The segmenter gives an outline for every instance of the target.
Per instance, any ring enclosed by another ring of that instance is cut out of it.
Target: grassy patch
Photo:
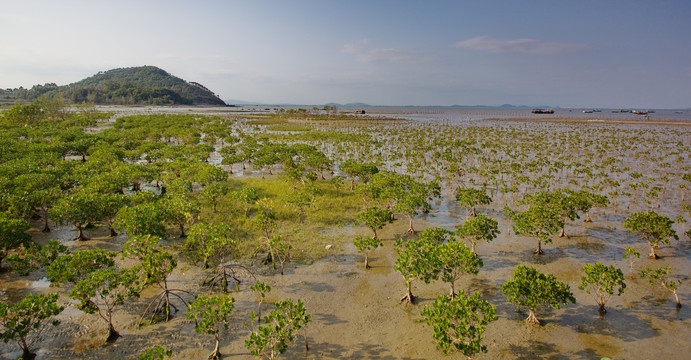
[[[271,125],[288,124],[288,120],[287,119],[275,118],[260,118],[262,119],[250,120],[246,121],[246,124],[251,125]]]
[[[272,234],[280,236],[292,246],[291,256],[295,261],[310,262],[328,255],[329,251],[325,247],[331,245],[338,248],[347,238],[348,227],[355,223],[356,214],[362,210],[362,199],[343,185],[339,189],[327,181],[317,181],[313,184],[319,191],[307,208],[301,224],[294,208],[287,203],[286,199],[291,192],[305,185],[288,181],[281,176],[264,179],[256,178],[234,179],[227,182],[231,188],[238,189],[245,187],[255,188],[260,198],[276,213],[276,227]],[[256,204],[251,206],[247,218],[244,213],[244,204],[232,192],[220,199],[217,207],[219,212],[212,212],[210,203],[204,202],[200,221],[214,224],[225,223],[234,229],[234,238],[237,244],[236,258],[248,257],[263,240],[263,233],[255,226],[254,219],[257,208]]]
[[[349,133],[330,130],[326,131],[312,130],[314,131],[304,132],[293,134],[265,134],[265,136],[273,140],[288,141],[309,141],[307,142],[319,141],[339,143],[349,142],[354,143],[365,143],[369,142],[371,138],[369,135],[362,133]]]
[[[313,130],[313,128],[305,126],[293,124],[278,124],[267,127],[267,130],[274,131],[292,131],[296,132],[307,131]]]

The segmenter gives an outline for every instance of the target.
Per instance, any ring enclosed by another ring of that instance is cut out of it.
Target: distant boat
[[[632,110],[631,113],[639,115],[646,115],[650,112],[646,110]]]
[[[584,110],[581,112],[586,113],[592,113],[595,111],[593,110]]]
[[[552,109],[533,109],[532,112],[534,114],[553,114],[555,111]]]

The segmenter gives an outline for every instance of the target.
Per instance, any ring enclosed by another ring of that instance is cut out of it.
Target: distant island
[[[43,85],[35,85],[29,89],[21,87],[13,89],[0,89],[0,104],[8,105],[17,102],[30,102],[42,96],[55,97],[62,97],[66,102],[75,103],[89,102],[101,105],[199,105],[226,106],[226,103],[206,87],[196,82],[189,82],[174,76],[156,66],[142,66],[140,67],[120,68],[101,72],[75,83],[63,86],[59,86],[54,83],[47,83]]]

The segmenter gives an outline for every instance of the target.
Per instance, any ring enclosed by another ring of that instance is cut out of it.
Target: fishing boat
[[[533,115],[534,114],[553,114],[555,111],[552,109],[536,109],[538,108],[532,110]]]

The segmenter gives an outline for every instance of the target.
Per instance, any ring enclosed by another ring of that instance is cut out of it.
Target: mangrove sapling
[[[559,205],[552,201],[532,201],[529,209],[522,212],[514,213],[512,217],[514,233],[519,235],[524,233],[538,238],[538,243],[537,248],[534,253],[540,255],[544,254],[541,247],[542,242],[547,243],[551,242],[550,236],[561,230],[565,226],[561,218]],[[532,199],[540,199],[540,197],[535,197]]]
[[[233,174],[232,166],[236,163],[244,161],[243,154],[239,153],[237,146],[232,145],[228,145],[221,148],[219,152],[222,157],[221,165],[228,165],[229,169],[229,174]],[[244,162],[243,164],[243,170],[244,168]]]
[[[227,185],[220,183],[212,183],[212,184],[205,186],[202,192],[202,197],[206,200],[212,204],[212,208],[214,213],[218,212],[217,206],[219,198],[226,195],[230,191]]]
[[[269,207],[268,199],[264,198],[257,202],[258,204],[258,208],[253,220],[255,228],[261,231],[267,241],[271,238],[271,235],[277,226],[276,221],[276,214],[270,206]]]
[[[672,228],[673,221],[667,217],[658,214],[652,210],[647,212],[632,213],[625,219],[624,227],[630,232],[635,232],[640,234],[650,247],[650,252],[647,256],[652,259],[658,259],[660,258],[656,251],[663,244],[669,244],[669,238],[673,238],[678,240],[678,237]]]
[[[261,323],[254,312],[251,312],[251,324],[245,323],[245,326],[251,327],[251,333],[249,338],[245,340],[245,347],[250,350],[251,354],[262,359],[276,359],[287,350],[290,345],[295,341],[300,331],[304,329],[309,323],[311,319],[311,315],[307,314],[302,300],[298,300],[295,304],[290,298],[273,303],[276,309],[264,317],[263,322],[268,325],[258,325]],[[308,350],[307,338],[305,334],[305,342],[306,350]]]
[[[292,245],[288,244],[281,236],[274,236],[269,242],[269,247],[272,254],[272,260],[275,266],[276,259],[280,264],[280,274],[284,276],[284,264],[290,260],[290,250],[292,249]]]
[[[28,246],[22,246],[13,254],[7,257],[6,260],[12,267],[12,271],[21,275],[26,276],[32,272],[53,263],[56,259],[69,253],[68,248],[56,240],[49,240],[48,244],[44,246],[39,246],[31,242]]]
[[[144,353],[140,354],[138,360],[170,360],[173,354],[173,350],[167,349],[160,345],[157,345],[154,347],[146,349]]]
[[[195,320],[195,331],[200,334],[205,334],[214,335],[215,341],[215,346],[213,351],[208,358],[216,360],[220,359],[219,345],[220,341],[220,333],[223,329],[228,330],[230,323],[229,318],[232,312],[235,299],[225,295],[219,295],[215,296],[199,295],[194,298],[188,305],[187,310],[187,318]]]
[[[258,301],[257,318],[258,322],[261,322],[261,308],[265,298],[268,293],[272,290],[271,286],[263,282],[257,282],[249,288],[254,291],[258,296]]]
[[[630,278],[632,279],[635,277],[634,274],[633,266],[634,262],[638,259],[640,259],[640,253],[636,250],[630,247],[625,247],[625,253],[623,257],[623,258],[628,260],[630,265]]]
[[[165,195],[161,200],[164,209],[164,218],[166,222],[179,228],[180,232],[180,238],[186,238],[185,225],[189,223],[193,223],[196,217],[201,211],[201,207],[198,201],[190,196],[183,194],[171,194],[173,193]]]
[[[579,211],[585,213],[585,217],[584,222],[591,223],[590,210],[596,207],[604,207],[610,204],[610,199],[606,196],[593,193],[586,190],[581,190],[575,193],[576,199],[576,206]]]
[[[379,170],[375,164],[371,163],[359,163],[353,160],[349,159],[340,164],[340,170],[344,172],[350,178],[351,184],[351,191],[354,190],[355,179],[358,178],[361,182],[366,184],[373,176],[379,172]]]
[[[239,263],[234,262],[228,263],[220,262],[215,268],[214,272],[211,274],[204,280],[203,285],[208,286],[210,290],[218,288],[224,293],[228,293],[228,287],[229,279],[232,279],[235,289],[239,290],[239,284],[246,281],[249,279],[255,279],[256,277],[250,268]]]
[[[131,206],[126,206],[120,209],[115,217],[114,225],[118,230],[125,229],[128,236],[140,236],[149,235],[162,237],[166,237],[166,229],[165,224],[166,218],[165,209],[160,201],[152,201],[150,202],[145,202]]]
[[[113,193],[107,194],[102,194],[100,202],[98,205],[100,207],[99,212],[101,213],[103,222],[107,225],[111,237],[114,237],[118,235],[114,228],[114,224],[115,218],[119,210],[127,203],[127,199],[126,195]]]
[[[455,296],[455,283],[463,274],[478,274],[479,268],[483,266],[483,261],[464,244],[457,241],[450,241],[443,243],[437,244],[434,255],[438,263],[440,274],[442,281],[449,283],[450,287],[450,291],[449,295],[452,300]],[[427,266],[433,266],[434,262]]]
[[[114,259],[116,253],[100,249],[89,249],[87,250],[78,250],[68,254],[55,258],[46,268],[46,273],[51,282],[51,286],[59,286],[63,283],[76,283],[84,279],[91,273],[97,271],[106,269],[114,266]]]
[[[245,218],[249,216],[249,211],[250,207],[256,203],[259,199],[259,197],[257,189],[249,186],[244,186],[238,190],[234,193],[234,197],[240,200],[243,206]]]
[[[150,285],[155,285],[161,289],[160,293],[152,299],[142,315],[142,320],[151,309],[152,311],[152,322],[158,314],[164,314],[166,321],[170,320],[171,312],[171,308],[177,312],[178,308],[171,302],[171,297],[176,297],[184,306],[187,302],[181,295],[190,295],[189,291],[173,288],[169,288],[167,279],[177,266],[177,260],[173,255],[166,251],[158,244],[161,239],[156,236],[147,236],[131,237],[129,241],[123,245],[122,257],[130,255],[135,257],[140,261],[137,286],[140,288]]]
[[[673,293],[676,301],[676,306],[678,309],[682,307],[677,291],[679,286],[682,284],[682,280],[667,280],[670,273],[671,267],[667,265],[667,267],[658,268],[654,269],[648,268],[644,269],[641,273],[641,278],[649,278],[650,284],[654,286],[658,281],[660,286],[669,291]]]
[[[674,219],[675,223],[681,224],[682,229],[681,234],[682,238],[684,236],[686,220],[683,215],[679,215],[678,217]]]
[[[410,175],[399,175],[397,183],[399,185],[393,189],[393,195],[395,200],[394,211],[404,214],[408,217],[409,225],[408,233],[412,234],[417,233],[413,227],[413,219],[419,212],[428,213],[431,208],[431,199],[435,196],[439,196],[441,191],[440,186],[435,180],[429,183],[424,183],[414,180]]]
[[[617,291],[617,296],[621,295],[626,287],[623,273],[621,269],[615,268],[613,264],[608,267],[598,262],[593,265],[585,264],[582,269],[584,273],[581,277],[582,282],[578,289],[584,290],[589,294],[593,296],[599,306],[598,310],[601,317],[606,313],[605,305],[608,299]]]
[[[285,200],[295,211],[297,215],[298,221],[301,225],[303,222],[303,217],[307,209],[311,206],[314,199],[313,194],[307,189],[293,189],[287,196]]]
[[[580,196],[578,193],[569,189],[558,189],[550,193],[548,192],[541,192],[532,197],[531,202],[553,202],[558,206],[560,219],[562,226],[558,236],[561,237],[570,238],[565,232],[565,228],[566,220],[574,220],[579,218],[577,205],[585,200],[585,198]]]
[[[494,240],[499,233],[497,221],[483,214],[479,214],[475,217],[467,220],[456,230],[456,235],[461,238],[470,239],[471,245],[471,250],[473,254],[477,255],[475,248],[476,242],[481,241],[485,241],[489,243],[490,241]]]
[[[502,211],[503,216],[507,218],[507,235],[511,235],[512,220],[514,216],[517,212],[513,210],[507,206],[505,206]]]
[[[427,324],[433,326],[434,330],[433,336],[442,352],[446,354],[458,351],[469,358],[478,353],[487,353],[487,346],[481,344],[486,326],[491,322],[497,320],[495,307],[480,298],[480,294],[476,292],[471,296],[467,296],[461,289],[458,295],[452,298],[442,295],[435,300],[431,307],[425,306],[421,313],[425,318]]]
[[[439,271],[438,266],[433,266],[437,263],[436,254],[437,242],[431,238],[422,236],[418,239],[411,239],[405,242],[401,239],[397,239],[395,243],[395,249],[397,256],[394,265],[394,269],[402,275],[406,282],[406,294],[399,300],[409,303],[413,303],[414,299],[411,288],[413,280],[417,279],[427,283],[439,278]]]
[[[96,223],[104,218],[103,207],[102,203],[107,195],[98,193],[94,190],[87,188],[81,188],[76,190],[70,195],[56,201],[51,210],[52,217],[55,222],[59,224],[63,224],[68,223],[74,225],[78,232],[78,236],[74,240],[84,241],[89,239],[83,232],[84,228],[90,223]]]
[[[47,324],[54,326],[60,324],[58,320],[49,321],[63,311],[65,307],[57,305],[58,294],[52,294],[48,295],[40,294],[30,294],[15,304],[11,305],[4,302],[0,303],[0,337],[6,344],[10,341],[16,342],[23,352],[21,359],[33,359],[37,356],[32,350],[34,343],[40,338],[40,334],[46,329]]]
[[[136,284],[138,277],[139,267],[116,270],[113,266],[105,269],[95,271],[90,273],[82,280],[76,283],[75,287],[70,292],[68,296],[80,302],[76,307],[88,314],[92,314],[97,313],[107,324],[109,329],[106,341],[107,343],[116,341],[120,336],[113,326],[112,317],[115,307],[124,304],[126,298],[139,296],[139,288]]]
[[[470,215],[474,217],[476,214],[475,207],[478,205],[488,205],[492,202],[492,198],[486,194],[486,189],[463,188],[459,187],[456,192],[456,200],[463,206],[470,209]]]
[[[364,264],[366,269],[370,268],[369,263],[369,252],[383,245],[383,241],[375,237],[363,236],[358,236],[352,241],[360,253],[364,253],[365,257]]]
[[[42,232],[46,233],[51,231],[49,224],[50,214],[50,210],[53,204],[63,196],[64,196],[62,189],[58,186],[51,186],[27,192],[32,199],[33,202],[40,212],[44,224]],[[56,185],[54,183],[50,185]]]
[[[376,206],[372,206],[365,211],[358,213],[356,219],[360,222],[365,224],[369,228],[373,231],[373,239],[378,240],[377,229],[382,229],[387,223],[391,223],[394,221],[392,219],[393,215],[390,209],[382,209]]]
[[[535,313],[538,306],[543,305],[549,305],[559,310],[561,304],[575,303],[575,299],[568,285],[557,280],[555,276],[551,274],[544,274],[537,271],[534,267],[530,267],[523,265],[518,265],[514,271],[512,278],[502,285],[501,289],[508,301],[519,306],[526,306],[529,310],[529,315],[525,322],[535,325],[541,325]]]
[[[227,256],[235,245],[235,241],[229,238],[232,230],[227,224],[223,223],[215,225],[204,223],[197,223],[192,226],[189,231],[189,235],[185,241],[185,248],[190,254],[194,262],[202,261],[205,269],[219,264],[225,256]]]

